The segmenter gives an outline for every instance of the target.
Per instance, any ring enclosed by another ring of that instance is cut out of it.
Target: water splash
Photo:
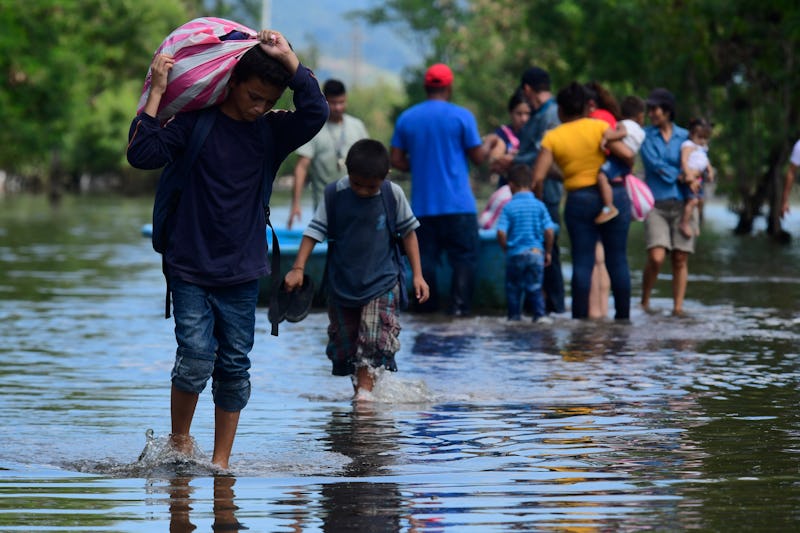
[[[393,405],[406,404],[426,404],[436,401],[436,396],[428,387],[424,380],[413,380],[400,378],[394,373],[379,369],[375,369],[375,385],[371,392],[359,390],[353,400],[360,401],[369,401]]]
[[[113,461],[86,461],[73,465],[79,472],[104,474],[114,477],[122,477],[171,478],[177,476],[195,477],[227,474],[228,472],[213,464],[208,456],[202,452],[194,439],[190,436],[191,444],[191,452],[187,454],[175,449],[171,443],[169,435],[156,436],[152,429],[148,429],[145,433],[145,445],[137,460],[132,463],[121,463]]]

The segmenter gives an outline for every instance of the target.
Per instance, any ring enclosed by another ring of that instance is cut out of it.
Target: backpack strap
[[[270,216],[270,203],[275,172],[270,168],[268,161],[265,160],[262,172],[262,180],[261,193],[266,225],[270,230],[272,237],[271,256],[270,269],[271,271],[270,306],[277,305],[277,300],[282,280],[280,269],[280,250],[279,243],[276,232],[271,223]],[[266,121],[264,121],[260,130],[264,147],[270,143],[270,133]],[[271,336],[278,336],[279,332],[278,322],[271,322]]]
[[[272,235],[271,276],[270,306],[277,305],[278,292],[280,289],[281,283],[280,260],[280,251],[279,242],[275,230],[270,221],[270,209],[268,204],[264,206],[266,224]],[[278,322],[271,322],[271,335],[278,336]]]
[[[323,277],[320,286],[320,294],[327,299],[328,266],[331,255],[336,242],[335,230],[336,216],[334,197],[336,193],[336,185],[338,180],[326,185],[324,189],[324,198],[327,221],[327,241],[328,243],[326,255],[326,263],[323,272]]]
[[[396,224],[396,216],[397,210],[396,203],[396,199],[394,195],[390,181],[384,180],[381,185],[381,193],[382,199],[387,216],[387,226],[390,232],[390,236],[393,240],[397,237]]]
[[[175,162],[178,166],[173,179],[178,179],[179,183],[172,196],[169,210],[170,214],[174,213],[178,207],[182,190],[187,180],[188,176],[211,129],[216,118],[216,108],[211,107],[200,113],[191,133],[186,150],[180,160]],[[165,309],[165,320],[171,317],[171,287],[165,255],[166,249],[162,254],[162,271],[166,280]],[[165,224],[163,232],[168,232],[170,228]],[[168,242],[168,236],[163,242]]]
[[[397,231],[396,223],[397,211],[397,204],[392,187],[390,180],[384,180],[381,186],[381,194],[387,219],[387,227],[389,231],[390,241],[393,248],[396,263],[399,270],[399,274],[398,278],[400,297],[400,308],[405,310],[408,306],[408,297],[406,285],[406,278],[402,258],[403,251],[402,246],[402,237]]]
[[[338,180],[326,185],[324,191],[324,197],[327,220],[327,238],[329,242],[335,242],[336,238],[335,233],[336,212],[335,207],[334,197],[336,193],[336,188]]]

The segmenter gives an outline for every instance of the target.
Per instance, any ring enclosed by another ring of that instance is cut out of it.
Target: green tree
[[[84,0],[80,2],[62,2],[58,0],[5,0],[0,15],[0,70],[3,74],[0,89],[0,120],[5,125],[0,134],[0,168],[27,176],[39,176],[49,187],[52,194],[58,195],[64,178],[87,172],[118,172],[124,152],[127,124],[135,110],[138,94],[154,50],[166,34],[187,19],[187,7],[195,4],[160,0]]]

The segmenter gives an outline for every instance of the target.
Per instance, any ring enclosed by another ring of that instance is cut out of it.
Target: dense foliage
[[[188,12],[184,3],[159,0],[83,0],[79,2],[65,2],[57,0],[3,0],[0,16],[0,70],[3,74],[0,89],[0,120],[5,126],[0,132],[0,168],[10,172],[41,178],[55,187],[68,177],[77,177],[84,173],[115,173],[123,169],[126,124],[130,121],[154,47],[170,30],[186,19]]]

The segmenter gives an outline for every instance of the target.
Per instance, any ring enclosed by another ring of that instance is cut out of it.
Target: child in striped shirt
[[[539,323],[550,323],[551,319],[545,316],[544,299],[541,291],[544,268],[551,262],[551,253],[557,226],[552,220],[545,204],[536,198],[532,191],[532,170],[526,165],[515,165],[509,172],[507,177],[513,196],[503,209],[497,225],[497,240],[506,253],[506,278],[505,287],[509,320],[516,321],[521,319],[523,297],[533,304],[533,321]]]

